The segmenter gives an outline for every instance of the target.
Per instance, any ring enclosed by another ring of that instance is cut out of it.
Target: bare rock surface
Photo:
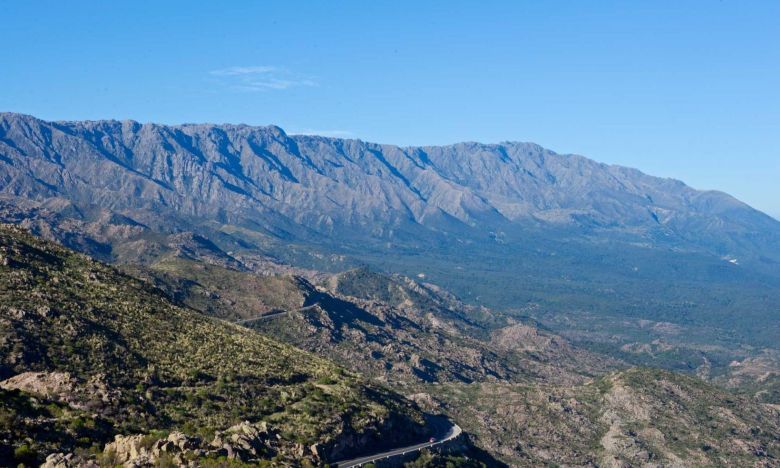
[[[76,386],[73,378],[66,372],[25,372],[9,378],[0,382],[0,388],[11,390],[16,389],[40,395],[49,398],[61,399],[66,396],[73,393]]]

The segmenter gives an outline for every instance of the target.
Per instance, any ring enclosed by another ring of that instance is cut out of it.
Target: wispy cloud
[[[327,137],[340,138],[353,138],[356,136],[354,132],[347,130],[326,130],[306,129],[301,130],[288,132],[293,135],[315,135]]]
[[[278,71],[278,67],[268,66],[246,66],[244,67],[238,66],[209,71],[210,75],[219,76],[237,76],[241,75],[264,74],[272,73]]]
[[[282,67],[270,66],[234,66],[210,71],[209,75],[217,78],[222,85],[234,90],[250,92],[277,90],[284,90],[297,87],[314,87],[319,84],[312,79],[298,75]]]

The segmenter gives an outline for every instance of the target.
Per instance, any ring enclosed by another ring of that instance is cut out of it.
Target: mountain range
[[[78,204],[91,204],[134,215],[139,222],[161,225],[151,213],[169,213],[182,222],[207,219],[229,224],[265,227],[268,233],[306,238],[310,236],[403,243],[422,242],[421,235],[440,241],[450,236],[464,242],[490,238],[498,242],[521,226],[616,231],[632,239],[651,243],[665,241],[741,260],[778,261],[779,222],[721,192],[695,190],[678,181],[648,176],[634,169],[597,163],[581,156],[557,154],[534,144],[510,142],[499,144],[463,143],[440,147],[401,147],[322,137],[286,134],[281,128],[238,125],[187,125],[169,126],[122,121],[48,122],[24,115],[4,113],[0,115],[0,146],[3,168],[2,193],[31,198],[64,197]]]

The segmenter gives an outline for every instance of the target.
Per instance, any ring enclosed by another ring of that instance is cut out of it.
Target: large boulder
[[[243,461],[247,461],[254,460],[265,457],[276,452],[272,447],[271,434],[265,422],[255,423],[244,421],[225,430],[216,433],[214,438],[210,444],[213,448],[226,450],[228,458]]]
[[[145,463],[151,464],[154,460],[151,450],[145,446],[145,435],[129,435],[131,436],[116,435],[114,441],[107,444],[104,450],[104,454],[110,455],[116,463],[128,466],[141,466]]]

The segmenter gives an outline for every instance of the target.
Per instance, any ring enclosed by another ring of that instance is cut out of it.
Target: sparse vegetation
[[[345,372],[328,361],[248,330],[172,305],[161,292],[106,265],[35,238],[20,229],[0,226],[0,253],[6,260],[0,268],[0,380],[31,371],[45,377],[54,372],[65,373],[59,388],[39,390],[53,394],[45,399],[13,393],[11,399],[3,398],[4,443],[20,452],[13,456],[41,458],[56,447],[80,446],[83,439],[103,443],[116,433],[126,434],[176,430],[204,436],[244,420],[268,422],[290,437],[288,444],[322,444],[325,448],[348,433],[378,434],[386,423],[409,427],[407,437],[420,427],[421,417],[411,404],[388,391],[368,384],[355,374]],[[22,414],[35,414],[37,422],[17,433],[11,427]],[[68,409],[74,405],[98,415],[98,419]],[[25,446],[26,436],[45,433],[50,440],[42,436]],[[328,381],[327,390],[318,385],[318,381]],[[47,430],[52,424],[63,433]]]
[[[486,465],[482,462],[468,458],[467,456],[449,455],[444,455],[432,452],[428,450],[424,450],[417,459],[404,465],[407,468],[486,468]]]
[[[632,465],[651,463],[669,464],[682,460],[693,466],[771,466],[780,454],[780,445],[774,435],[780,433],[780,415],[776,407],[740,397],[694,378],[663,370],[636,368],[601,377],[585,385],[570,387],[547,385],[517,385],[502,383],[485,383],[468,385],[452,384],[429,386],[427,390],[443,402],[467,432],[473,435],[477,444],[514,466],[542,466],[554,463],[565,465],[603,465],[615,461]]]

